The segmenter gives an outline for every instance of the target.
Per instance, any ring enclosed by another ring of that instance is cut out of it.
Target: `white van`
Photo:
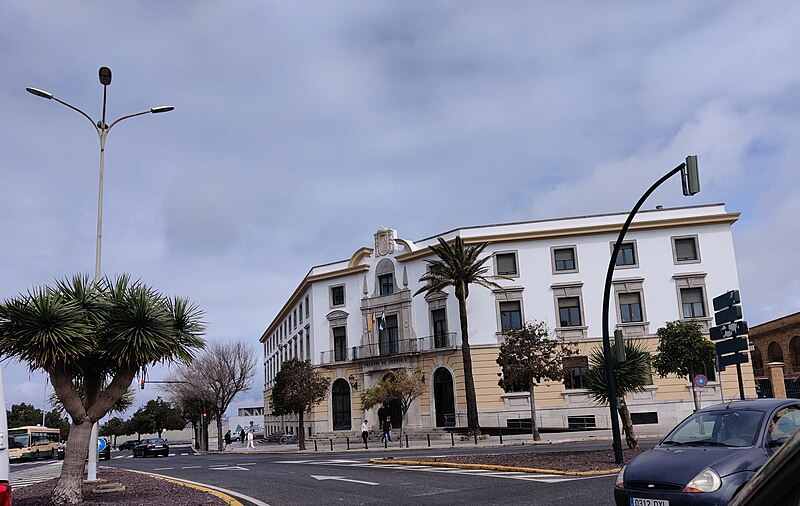
[[[9,458],[8,435],[8,431],[5,406],[5,401],[2,368],[0,366],[0,406],[3,406],[0,410],[0,506],[7,506],[11,504],[11,486],[9,482]]]

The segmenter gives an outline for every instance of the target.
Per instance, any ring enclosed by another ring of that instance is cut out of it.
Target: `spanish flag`
[[[375,321],[375,314],[373,311],[372,313],[368,320],[368,332],[372,332]]]

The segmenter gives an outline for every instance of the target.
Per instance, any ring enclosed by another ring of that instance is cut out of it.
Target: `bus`
[[[6,506],[10,506],[12,497],[12,489],[9,480],[9,475],[10,471],[9,464],[9,454],[7,432],[7,418],[5,409],[0,409],[0,505]],[[3,374],[2,368],[0,368],[0,401],[5,405],[4,395]]]
[[[60,430],[57,428],[49,428],[41,426],[23,426],[25,427],[12,428],[8,430],[9,454],[9,459],[14,460],[36,460],[47,457],[51,458],[55,457],[60,441]]]

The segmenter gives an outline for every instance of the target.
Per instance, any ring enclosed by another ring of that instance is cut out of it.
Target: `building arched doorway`
[[[768,349],[768,358],[770,362],[783,362],[783,353],[781,347],[778,343],[773,341],[769,344]]]
[[[333,430],[351,430],[352,427],[350,386],[347,380],[340,378],[334,381],[332,389],[332,408]]]
[[[450,427],[455,426],[455,406],[453,380],[451,373],[445,367],[439,367],[434,373],[433,379],[436,427]]]
[[[393,429],[401,429],[403,419],[402,406],[399,399],[394,399],[383,404],[378,410],[379,426],[381,426],[386,417],[389,415]],[[381,379],[383,380],[392,378],[391,374],[387,374]]]

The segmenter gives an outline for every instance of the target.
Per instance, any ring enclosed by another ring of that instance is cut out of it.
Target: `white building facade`
[[[415,296],[429,259],[435,258],[428,246],[460,236],[466,244],[489,243],[483,254],[492,256],[486,264],[502,290],[490,290],[473,284],[467,302],[470,340],[479,416],[481,427],[513,427],[531,420],[528,392],[505,392],[498,384],[497,356],[504,329],[535,320],[544,321],[553,333],[579,345],[580,355],[565,363],[565,380],[536,387],[537,421],[542,428],[610,427],[608,407],[593,403],[583,382],[592,349],[602,346],[601,314],[605,276],[613,245],[628,213],[623,213],[461,228],[415,242],[397,237],[395,230],[382,228],[374,234],[374,246],[358,249],[349,259],[312,268],[261,336],[264,355],[265,432],[300,430],[293,419],[270,417],[269,396],[282,363],[292,357],[308,360],[332,379],[328,397],[308,415],[305,430],[310,435],[357,431],[365,418],[376,428],[378,422],[375,410],[361,410],[360,391],[377,383],[390,370],[405,366],[422,370],[428,391],[414,402],[402,425],[413,430],[467,426],[457,301],[451,289],[439,293]],[[667,322],[682,319],[698,321],[706,328],[713,325],[712,297],[739,287],[731,227],[740,214],[727,212],[723,204],[640,211],[627,233],[614,271],[609,330],[622,329],[624,336],[640,340],[654,353],[657,347],[656,330]],[[693,410],[688,378],[655,378],[645,392],[629,395],[628,404],[636,423],[674,424]],[[734,372],[715,373],[711,365],[707,373],[713,379],[700,395],[704,405],[731,398],[739,391]],[[752,385],[752,369],[745,363],[745,384]],[[397,406],[390,406],[395,425],[402,415]],[[377,328],[383,314],[385,329]]]

